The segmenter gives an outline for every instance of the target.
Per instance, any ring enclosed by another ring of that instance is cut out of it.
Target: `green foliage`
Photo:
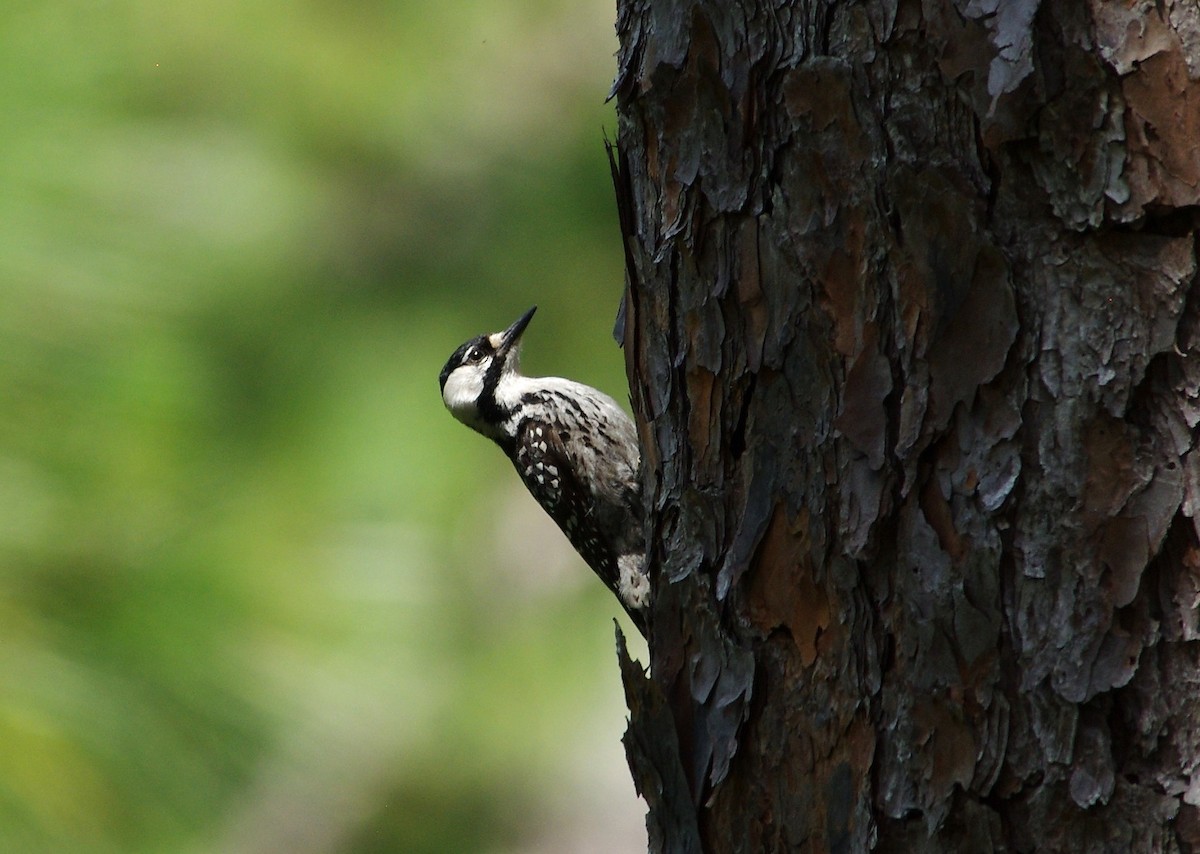
[[[618,610],[556,538],[493,447],[454,423],[440,405],[435,374],[465,336],[504,325],[535,301],[542,306],[526,346],[531,370],[580,376],[621,396],[624,370],[609,333],[622,282],[620,250],[601,139],[613,47],[609,5],[541,2],[157,3],[146,1],[14,3],[0,20],[0,102],[7,120],[0,149],[0,621],[0,851],[41,852],[498,850],[537,842],[546,788],[558,786],[582,739],[606,739],[607,762],[620,764],[621,714],[608,617]],[[499,534],[512,525],[527,533],[514,551]]]

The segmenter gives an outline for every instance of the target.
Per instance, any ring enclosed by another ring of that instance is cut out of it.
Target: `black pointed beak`
[[[522,334],[536,311],[537,307],[536,305],[532,307],[501,334],[501,341],[498,351],[501,353],[506,353],[519,341]]]

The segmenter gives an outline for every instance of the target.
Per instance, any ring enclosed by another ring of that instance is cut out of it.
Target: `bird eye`
[[[477,363],[483,359],[483,353],[480,348],[476,347],[468,351],[466,359],[469,363]]]

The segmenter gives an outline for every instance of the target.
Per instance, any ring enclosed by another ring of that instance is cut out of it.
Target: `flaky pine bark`
[[[907,2],[618,0],[618,190],[630,266],[625,348],[641,433],[654,580],[650,676],[625,658],[631,768],[648,803],[652,851],[1193,851],[1200,843],[1200,454],[1200,311],[1195,238],[1200,181],[1200,16],[1192,1],[911,0]]]

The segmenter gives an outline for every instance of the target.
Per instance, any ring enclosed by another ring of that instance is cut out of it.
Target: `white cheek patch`
[[[443,392],[443,399],[446,406],[455,416],[463,420],[472,419],[476,413],[476,401],[481,393],[483,385],[482,371],[466,366],[460,366],[448,376]]]

